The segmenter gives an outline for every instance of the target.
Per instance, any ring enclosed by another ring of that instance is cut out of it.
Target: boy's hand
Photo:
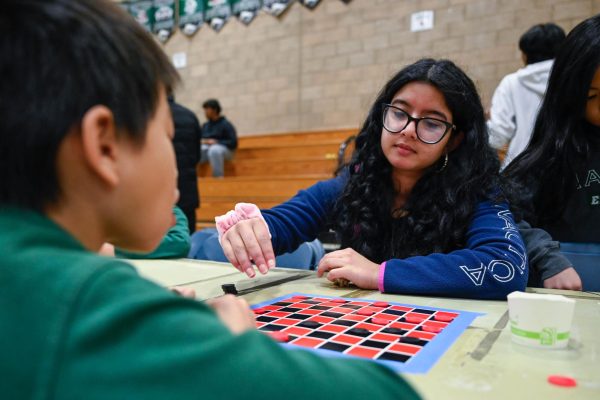
[[[570,290],[575,290],[582,291],[582,283],[581,279],[578,274],[573,267],[570,267],[557,274],[543,281],[543,288],[555,289]]]
[[[255,317],[247,302],[244,299],[229,294],[208,300],[205,303],[212,308],[213,308],[220,320],[235,334],[240,334],[250,329],[255,329],[256,326]]]
[[[104,243],[98,252],[101,255],[112,257],[116,256],[115,255],[115,249],[113,245],[109,243]]]
[[[275,258],[271,241],[268,229],[263,221],[258,218],[252,218],[246,220],[240,221],[231,227],[221,238],[221,244],[225,255],[228,259],[240,272],[244,272],[251,278],[255,277],[255,272],[251,262],[252,259],[262,274],[266,274],[268,270],[275,267]]]
[[[336,251],[327,254],[320,260],[317,271],[320,278],[324,273],[328,272],[327,279],[331,281],[342,278],[352,282],[357,286],[364,289],[378,289],[378,281],[380,265],[372,262],[349,247],[345,249]]]
[[[196,297],[196,293],[194,289],[192,288],[180,286],[173,286],[175,287],[170,287],[170,290],[175,293],[182,297],[191,299],[195,299]]]

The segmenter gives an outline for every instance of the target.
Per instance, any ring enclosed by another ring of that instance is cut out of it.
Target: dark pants
[[[185,215],[188,221],[188,225],[190,233],[190,235],[194,233],[196,230],[196,208],[194,207],[180,207]]]

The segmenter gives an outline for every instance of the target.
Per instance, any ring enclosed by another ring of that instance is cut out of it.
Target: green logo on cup
[[[557,337],[557,333],[555,328],[543,328],[541,332],[540,333],[540,344],[542,345],[546,345],[550,346],[555,344]]]

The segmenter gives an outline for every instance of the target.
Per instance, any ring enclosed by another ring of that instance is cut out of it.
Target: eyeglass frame
[[[436,144],[440,142],[446,135],[450,131],[457,130],[457,127],[453,124],[443,120],[435,118],[429,117],[413,117],[406,111],[398,107],[391,104],[383,104],[382,115],[382,124],[384,129],[391,134],[396,134],[401,132],[405,130],[412,121],[415,121],[415,133],[418,139],[422,142],[428,144]],[[432,120],[443,123],[446,127],[446,129],[439,139],[434,142],[429,142],[422,139],[418,133],[418,125],[420,121],[427,119]],[[386,127],[385,120],[386,112],[390,107],[399,110],[403,112],[407,115],[408,120],[405,126],[401,129],[397,131],[392,131]]]

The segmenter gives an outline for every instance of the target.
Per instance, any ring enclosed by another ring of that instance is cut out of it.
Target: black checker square
[[[384,352],[376,359],[381,360],[386,360],[404,363],[409,360],[412,356],[407,355],[390,352]]]
[[[267,324],[269,325],[265,325],[259,328],[259,330],[266,331],[279,331],[283,329],[287,328],[287,326],[272,324]]]
[[[313,306],[308,309],[323,310],[327,310],[331,308],[332,307],[324,306]]]
[[[307,319],[311,317],[311,315],[297,314],[291,314],[285,318],[290,318],[294,319],[303,320]]]
[[[311,304],[313,305],[320,304],[320,302],[312,300],[304,300],[300,303],[305,304]]]
[[[435,310],[417,309],[413,309],[412,312],[426,314],[433,314],[437,312]]]
[[[352,309],[356,310],[362,308],[363,306],[348,304],[341,304],[340,307]]]
[[[383,333],[386,333],[396,335],[403,335],[407,333],[408,331],[398,328],[388,327],[382,330]]]
[[[336,335],[335,333],[320,331],[314,331],[306,336],[313,337],[324,339],[328,339]]]
[[[286,308],[282,308],[279,310],[277,311],[286,312],[296,312],[301,310],[300,308],[288,307],[284,307]]]
[[[373,340],[366,340],[362,342],[359,345],[369,347],[378,348],[382,349],[388,346],[389,343]]]
[[[383,310],[382,313],[389,314],[393,315],[402,316],[406,314],[406,312],[404,311],[388,309],[387,310]]]
[[[339,319],[341,320],[336,320],[331,322],[331,324],[335,325],[348,326],[350,326],[349,327],[357,324],[359,322],[355,321],[347,320]]]
[[[278,319],[279,318],[274,317],[270,317],[263,315],[259,316],[255,319],[258,321],[267,323],[272,322]]]
[[[325,312],[319,315],[333,318],[339,318],[345,315],[341,313],[329,312]]]
[[[278,302],[273,304],[275,306],[287,306],[294,303],[289,302]]]
[[[402,336],[399,340],[400,342],[419,346],[424,346],[429,342],[418,338],[409,336]]]
[[[350,347],[349,345],[342,344],[331,342],[326,342],[326,343],[319,347],[319,349],[323,349],[335,351],[339,352],[343,352],[344,351]]]

